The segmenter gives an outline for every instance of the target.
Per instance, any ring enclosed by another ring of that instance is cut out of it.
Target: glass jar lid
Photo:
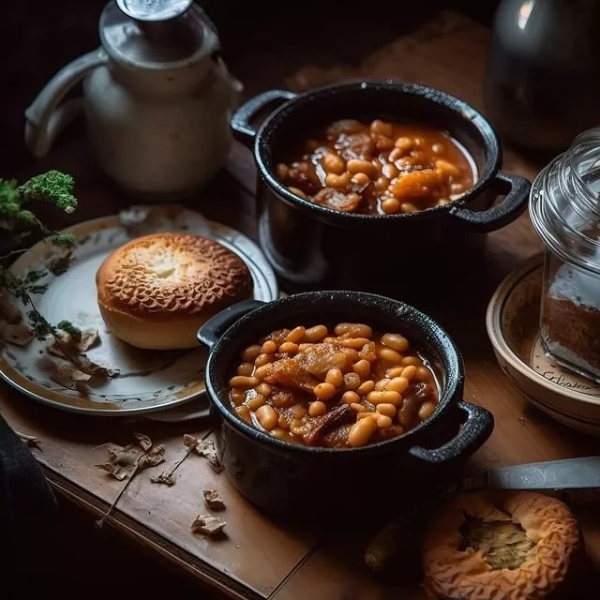
[[[529,210],[532,223],[538,234],[548,249],[563,260],[600,274],[600,127],[585,131],[575,138],[568,150],[554,159],[546,168],[542,170],[533,183],[530,197]]]
[[[123,13],[135,20],[152,22],[169,20],[180,16],[188,10],[193,2],[193,0],[116,0],[116,4]]]
[[[99,26],[102,44],[107,53],[116,61],[127,66],[152,69],[170,68],[196,61],[209,56],[219,49],[219,39],[213,24],[201,8],[189,0],[112,0],[105,7],[101,14]]]

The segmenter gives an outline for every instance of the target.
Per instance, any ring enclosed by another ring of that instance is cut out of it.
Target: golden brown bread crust
[[[553,597],[564,585],[571,570],[577,566],[583,552],[583,543],[576,519],[566,504],[553,497],[531,492],[483,492],[461,495],[445,504],[428,525],[423,547],[423,563],[426,589],[433,598],[463,600],[538,600]],[[496,527],[491,543],[495,548],[470,545],[464,536],[466,519],[471,517],[481,523]],[[504,567],[492,566],[491,553],[503,544],[509,553],[518,554],[519,566]],[[516,536],[514,532],[521,527],[525,534]]]
[[[226,306],[248,296],[252,286],[252,278],[246,265],[237,255],[214,240],[189,234],[171,233],[157,233],[134,239],[114,251],[103,263],[97,273],[98,300],[105,308],[119,310],[141,318],[163,317],[169,314],[178,314],[215,313]]]
[[[106,258],[96,273],[97,298],[100,312],[110,331],[117,337],[139,348],[154,349],[182,349],[197,346],[196,331],[206,320],[231,304],[250,297],[253,284],[251,273],[242,259],[218,242],[195,235],[179,233],[157,233],[137,238],[121,246]]]

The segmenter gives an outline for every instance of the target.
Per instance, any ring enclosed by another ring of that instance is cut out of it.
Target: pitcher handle
[[[48,82],[25,112],[25,142],[28,149],[34,157],[41,158],[45,156],[60,133],[77,115],[81,111],[82,102],[80,98],[60,104],[66,94],[75,85],[91,70],[108,62],[108,57],[101,47],[76,59],[64,67]]]

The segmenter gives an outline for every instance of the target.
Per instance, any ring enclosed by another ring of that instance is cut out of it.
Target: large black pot
[[[438,90],[413,83],[387,82],[355,82],[321,88],[298,95],[284,90],[267,91],[248,101],[234,113],[231,123],[235,136],[253,151],[259,175],[257,194],[260,243],[286,291],[321,289],[357,289],[397,296],[400,283],[394,272],[406,272],[408,262],[419,261],[420,267],[411,276],[423,275],[419,284],[402,290],[402,299],[420,300],[418,293],[407,297],[407,292],[423,291],[423,283],[432,282],[434,274],[444,277],[467,262],[475,265],[487,233],[507,225],[523,212],[526,207],[530,185],[525,178],[500,171],[501,149],[495,132],[483,115],[461,100]],[[307,138],[313,130],[340,118],[383,119],[420,122],[446,131],[463,145],[477,164],[478,178],[473,188],[448,205],[417,213],[386,216],[343,213],[314,204],[293,194],[277,180],[273,170],[291,144]],[[257,129],[251,122],[259,114],[274,108]],[[495,204],[500,196],[506,196]]]
[[[220,423],[218,445],[225,471],[235,487],[252,502],[265,511],[299,520],[324,518],[329,522],[355,517],[360,513],[381,515],[419,497],[453,477],[464,462],[489,436],[493,427],[493,417],[487,410],[462,400],[464,373],[461,356],[448,335],[430,318],[411,306],[382,296],[358,292],[324,291],[295,294],[267,304],[252,300],[242,302],[226,309],[207,322],[199,331],[199,340],[210,348],[205,377],[207,391],[213,412]],[[432,361],[440,381],[441,390],[438,408],[429,419],[400,437],[361,448],[337,449],[304,446],[279,440],[243,421],[232,409],[228,396],[228,380],[235,372],[241,351],[275,329],[322,323],[332,325],[341,321],[368,322],[376,331],[400,331]]]

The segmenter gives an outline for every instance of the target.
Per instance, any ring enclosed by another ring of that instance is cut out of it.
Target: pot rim
[[[355,225],[365,222],[385,222],[404,219],[421,220],[430,219],[466,206],[473,198],[481,193],[491,184],[500,168],[502,157],[502,151],[499,139],[490,121],[479,111],[462,99],[436,88],[416,83],[391,80],[364,79],[364,80],[333,84],[317,88],[301,93],[270,112],[256,132],[253,152],[259,173],[267,185],[279,196],[286,201],[308,211],[314,212],[322,216],[336,219],[340,224]],[[339,211],[315,204],[292,193],[275,177],[265,158],[272,138],[281,124],[308,104],[318,102],[321,98],[353,92],[358,90],[375,91],[389,91],[419,97],[457,115],[476,129],[482,137],[486,156],[486,161],[474,185],[460,196],[446,205],[433,207],[422,211],[389,215],[351,213]]]
[[[332,290],[322,290],[295,294],[277,299],[252,309],[229,326],[214,345],[210,348],[205,369],[205,387],[211,404],[227,423],[243,434],[269,446],[290,453],[294,452],[309,455],[326,454],[330,455],[352,453],[378,453],[395,445],[406,444],[409,439],[417,441],[425,430],[438,423],[449,411],[456,400],[462,400],[464,380],[464,367],[461,354],[451,337],[434,319],[410,304],[384,296],[367,292]],[[312,305],[318,308],[321,303],[328,300],[333,301],[338,300],[365,306],[377,306],[379,310],[395,308],[398,318],[402,319],[409,315],[418,323],[418,327],[424,334],[422,339],[436,340],[440,347],[440,358],[443,363],[446,380],[440,392],[438,404],[432,416],[403,434],[377,443],[355,448],[332,448],[291,443],[271,436],[246,422],[234,413],[228,400],[223,400],[217,392],[212,372],[215,368],[220,372],[229,365],[219,358],[229,343],[228,337],[241,340],[240,347],[255,340],[247,340],[243,333],[248,324],[259,321],[269,323],[268,314],[282,306],[291,305],[299,302],[303,305]]]

